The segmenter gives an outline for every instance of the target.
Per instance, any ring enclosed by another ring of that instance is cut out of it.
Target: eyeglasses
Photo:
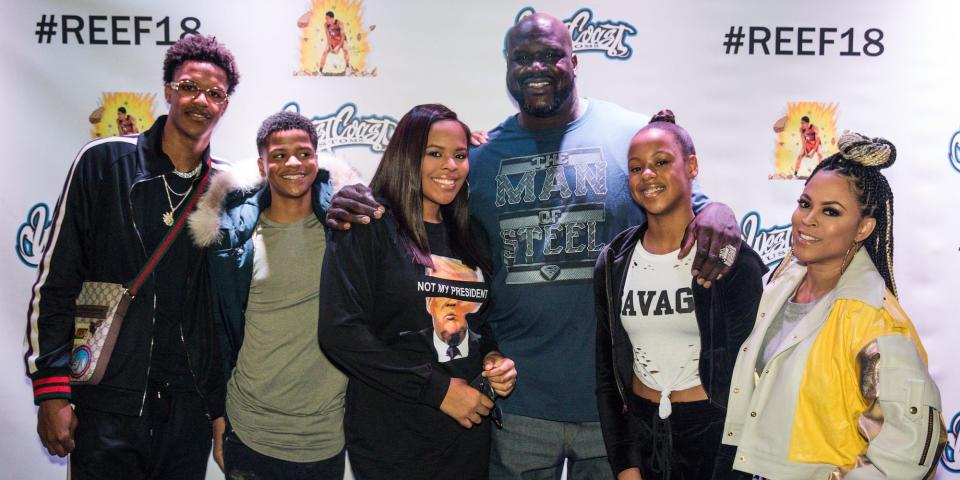
[[[511,57],[512,61],[520,65],[527,66],[532,65],[534,61],[535,61],[543,65],[554,65],[556,64],[565,57],[565,53],[557,51],[543,51],[535,53],[519,53],[515,54]]]
[[[197,99],[202,92],[208,100],[216,104],[224,104],[228,99],[229,95],[221,89],[216,87],[205,89],[201,89],[194,81],[185,79],[175,82],[170,82],[168,85],[174,90],[183,95],[191,96],[192,99]]]

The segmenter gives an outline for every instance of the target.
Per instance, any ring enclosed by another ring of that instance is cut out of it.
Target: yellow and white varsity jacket
[[[927,356],[914,327],[883,280],[866,252],[860,249],[832,291],[822,297],[778,349],[762,372],[755,371],[760,348],[769,325],[803,278],[807,268],[794,262],[765,288],[753,332],[740,349],[731,383],[723,442],[737,447],[733,469],[776,480],[841,479],[912,479],[931,478],[947,438],[941,416],[940,392],[927,371]]]

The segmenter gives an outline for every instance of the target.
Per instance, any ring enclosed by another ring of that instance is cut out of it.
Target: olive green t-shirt
[[[262,454],[287,461],[304,463],[323,460],[338,454],[344,447],[343,425],[344,399],[347,379],[321,352],[317,339],[320,273],[325,244],[324,227],[314,214],[292,224],[278,224],[261,215],[253,236],[254,259],[253,272],[245,318],[244,340],[227,388],[227,415],[238,437],[250,448]]]

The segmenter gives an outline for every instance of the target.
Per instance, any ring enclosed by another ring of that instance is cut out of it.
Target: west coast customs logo
[[[632,49],[627,43],[628,37],[637,35],[637,29],[627,22],[608,20],[594,20],[592,10],[588,8],[581,8],[568,18],[563,20],[571,34],[574,53],[602,53],[608,58],[618,60],[628,60],[632,55]],[[535,13],[534,7],[525,7],[518,12],[514,23],[529,15]]]
[[[358,109],[354,103],[347,103],[338,108],[335,112],[321,116],[316,115],[311,118],[318,135],[318,150],[332,150],[343,147],[356,146],[365,146],[375,153],[383,153],[398,122],[395,118],[388,116],[369,115],[365,116],[357,115]],[[300,113],[300,105],[296,102],[289,102],[281,109]]]
[[[49,231],[51,224],[50,209],[46,203],[38,203],[31,207],[26,217],[26,221],[18,228],[16,237],[16,253],[21,262],[28,266],[33,268],[37,267],[40,261],[49,236]]]
[[[954,473],[960,473],[960,442],[957,441],[960,440],[960,413],[956,413],[947,426],[948,440],[940,461],[944,468],[948,471]]]
[[[743,241],[752,247],[760,256],[765,265],[771,268],[775,267],[791,249],[792,245],[791,228],[790,224],[762,227],[760,214],[754,210],[745,215],[741,221],[740,228]]]
[[[955,170],[960,174],[960,130],[957,130],[953,135],[951,139],[948,153],[948,157],[953,168]]]

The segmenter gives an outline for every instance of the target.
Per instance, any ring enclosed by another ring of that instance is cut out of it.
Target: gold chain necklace
[[[165,176],[166,175],[161,175],[163,180],[170,210],[162,214],[162,222],[169,227],[174,225],[174,214],[184,202],[189,195],[193,188],[192,184],[185,193],[181,194],[174,191],[169,185]],[[172,202],[171,193],[178,196],[182,195],[182,197],[175,207]]]

